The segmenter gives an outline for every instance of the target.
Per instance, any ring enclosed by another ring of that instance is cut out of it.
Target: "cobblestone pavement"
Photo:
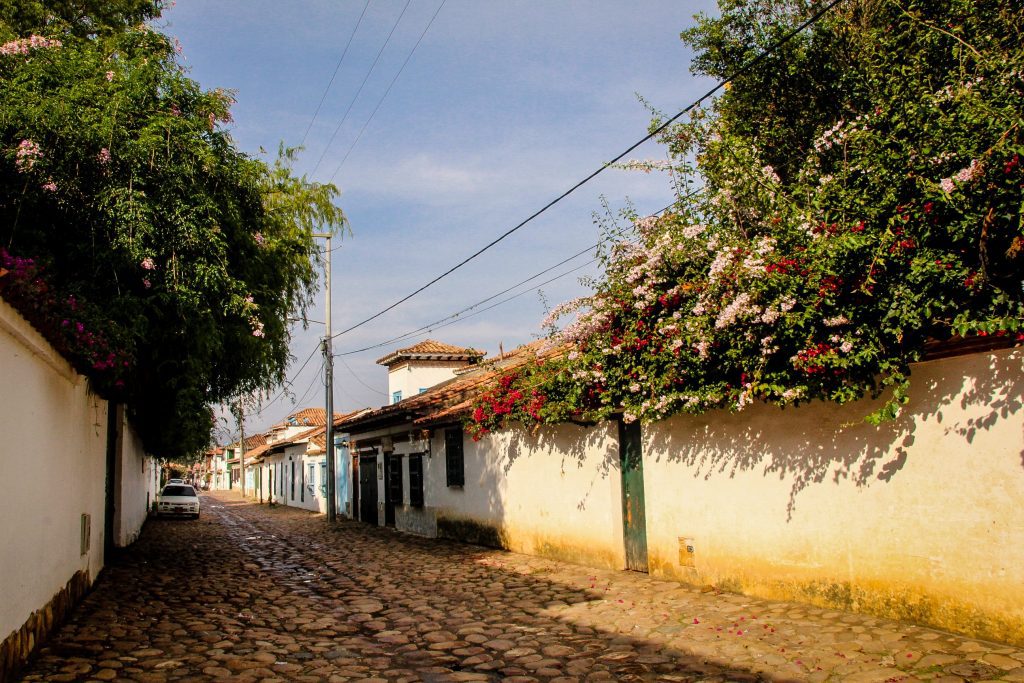
[[[605,571],[477,547],[411,537],[345,520],[332,528],[319,516],[293,509],[256,506],[226,492],[206,495],[200,521],[152,520],[138,542],[104,572],[95,589],[24,674],[25,681],[473,681],[495,680],[740,681],[763,680],[854,681],[1024,681],[1024,651],[864,616],[693,589],[634,573]]]

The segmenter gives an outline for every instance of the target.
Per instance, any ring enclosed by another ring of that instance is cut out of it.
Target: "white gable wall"
[[[464,361],[405,361],[391,367],[388,373],[388,404],[392,403],[393,392],[400,391],[403,400],[419,393],[421,389],[429,388],[455,377],[455,370],[464,367],[468,364]]]

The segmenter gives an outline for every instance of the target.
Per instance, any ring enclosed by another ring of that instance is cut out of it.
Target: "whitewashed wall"
[[[431,387],[455,377],[455,370],[466,366],[466,362],[458,361],[416,361],[412,363],[405,362],[390,369],[388,375],[388,401],[390,405],[392,396],[395,391],[401,391],[403,400],[419,394],[420,389]]]
[[[755,404],[739,414],[717,412],[698,417],[681,416],[644,428],[644,453],[647,529],[652,572],[772,598],[794,599],[902,618],[996,640],[1024,643],[1024,350],[1018,349],[927,362],[913,366],[911,401],[898,421],[874,428],[861,420],[874,406],[866,401],[841,408],[819,402],[786,411]],[[680,563],[679,538],[694,539],[693,568]]]
[[[120,435],[115,475],[116,489],[114,528],[115,545],[122,547],[129,545],[136,540],[149,513],[151,503],[156,500],[159,483],[159,469],[155,459],[146,455],[142,442],[128,420],[124,419],[123,411],[120,411]]]
[[[49,602],[78,571],[86,571],[93,580],[102,567],[104,514],[107,402],[90,393],[86,381],[71,368],[28,323],[5,302],[0,299],[0,435],[0,469],[5,475],[4,493],[0,501],[0,587],[0,640],[23,625],[32,613]],[[90,548],[82,554],[80,537],[83,513],[91,516]]]
[[[431,456],[424,461],[425,499],[428,512],[435,516],[439,535],[458,535],[460,530],[471,537],[473,533],[496,534],[502,545],[516,551],[559,558],[584,564],[621,568],[624,564],[621,499],[616,424],[607,422],[592,428],[569,425],[544,427],[536,430],[517,427],[487,436],[479,442],[464,438],[464,487],[447,487],[443,430],[437,430],[431,443]]]

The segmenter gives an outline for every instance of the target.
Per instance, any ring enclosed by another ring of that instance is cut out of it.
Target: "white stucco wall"
[[[86,570],[93,579],[102,567],[107,413],[107,402],[90,393],[86,381],[73,370],[18,313],[0,299],[0,435],[0,468],[5,474],[4,494],[0,498],[0,555],[0,640],[24,624],[32,612],[44,606],[78,570]],[[91,515],[91,543],[85,555],[80,552],[81,514]]]
[[[477,443],[464,436],[465,487],[447,487],[443,430],[437,430],[432,439],[430,457],[424,459],[425,499],[427,508],[438,518],[438,532],[444,534],[445,523],[467,521],[494,528],[504,546],[520,552],[549,556],[592,565],[619,568],[624,566],[618,439],[614,422],[588,428],[572,425],[550,426],[535,430],[518,427],[489,435]]]
[[[323,454],[313,455],[303,454],[300,461],[305,475],[305,501],[298,500],[295,505],[301,508],[317,512],[326,513],[326,498],[320,484],[326,485],[326,479],[323,474],[321,465],[327,461]],[[312,480],[310,478],[310,465],[313,469]]]
[[[115,545],[123,548],[136,540],[149,513],[149,506],[156,498],[159,481],[159,469],[154,458],[146,455],[141,439],[122,413],[120,423],[121,437],[119,441],[115,480],[117,484],[115,506],[114,529]]]
[[[1016,349],[927,362],[913,366],[911,401],[898,421],[873,428],[861,420],[874,407],[866,401],[841,408],[819,402],[787,411],[756,404],[739,413],[717,412],[698,417],[681,416],[644,428],[644,469],[648,541],[652,572],[765,596],[803,600],[899,617],[988,638],[1024,644],[1024,350]],[[694,568],[683,567],[679,560],[679,537],[694,540]]]
[[[419,361],[411,363],[406,362],[389,369],[388,378],[388,403],[391,403],[391,397],[395,391],[402,391],[402,398],[405,399],[418,394],[421,388],[428,388],[454,377],[456,369],[467,366],[465,362],[459,361]]]

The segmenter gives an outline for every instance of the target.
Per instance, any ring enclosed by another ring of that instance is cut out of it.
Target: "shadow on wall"
[[[875,481],[890,482],[905,465],[918,429],[930,420],[942,426],[942,439],[958,438],[970,445],[979,431],[989,431],[997,422],[1022,414],[1024,383],[1021,370],[1024,353],[1020,348],[921,363],[912,367],[911,399],[898,419],[878,426],[867,424],[863,418],[881,405],[882,401],[868,399],[844,406],[819,401],[786,410],[758,403],[739,416],[718,411],[700,416],[682,416],[672,420],[672,427],[656,432],[665,440],[654,447],[659,456],[685,464],[706,480],[715,475],[762,469],[764,474],[792,479],[786,519],[792,519],[798,494],[812,484],[850,479],[860,488]],[[1020,462],[1024,468],[1024,451]]]
[[[606,516],[607,486],[602,484],[618,469],[617,441],[614,437],[613,422],[595,426],[557,425],[528,428],[518,425],[468,446],[466,452],[465,486],[461,491],[449,490],[450,503],[439,511],[437,522],[438,536],[487,546],[505,548],[597,566],[617,566],[621,563],[610,548],[594,546],[591,532],[594,524],[601,524]]]
[[[533,427],[519,426],[512,430],[503,465],[503,471],[506,476],[519,457],[531,457],[559,458],[561,473],[574,466],[578,471],[588,467],[594,470],[587,488],[577,503],[577,510],[584,511],[597,482],[608,478],[614,472],[617,478],[619,469],[618,443],[613,431],[609,431],[609,426],[616,423],[607,422],[596,425],[565,424],[553,426],[538,425]],[[597,458],[591,457],[598,453],[602,454]]]

